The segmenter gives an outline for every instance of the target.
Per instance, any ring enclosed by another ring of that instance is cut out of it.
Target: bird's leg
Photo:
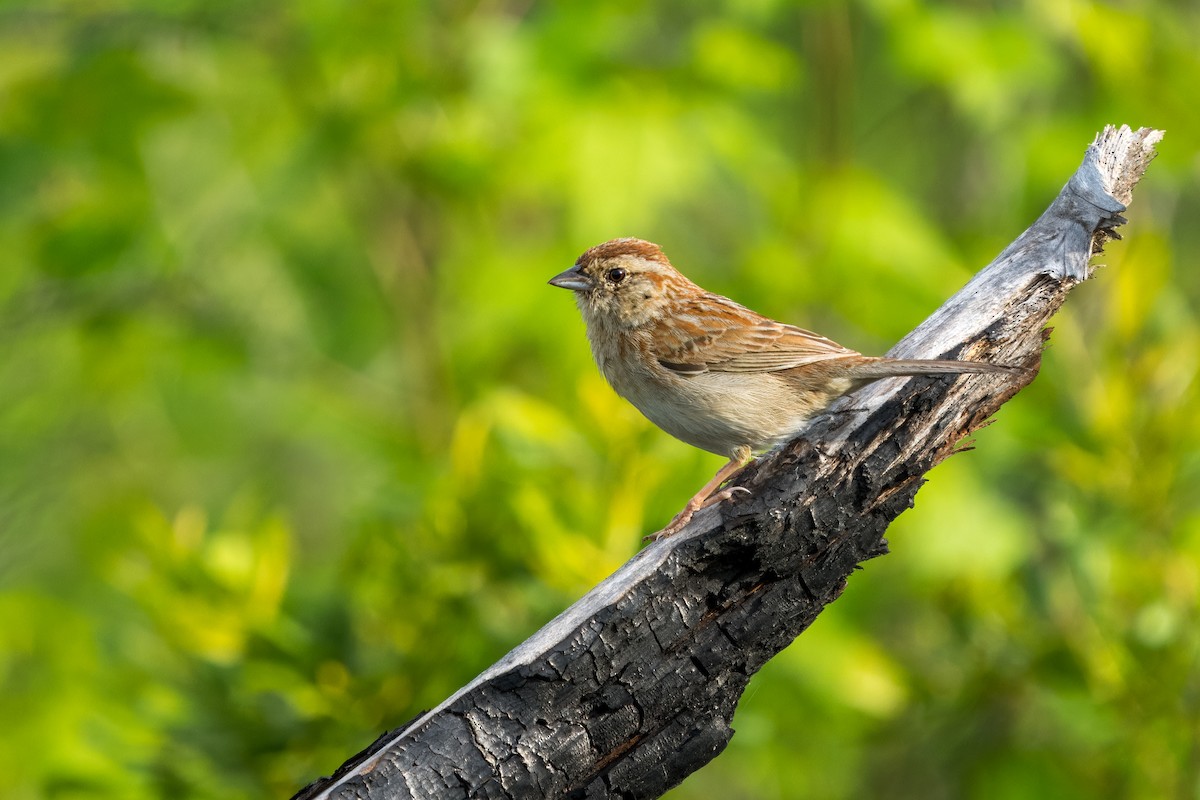
[[[746,488],[733,486],[717,491],[724,482],[730,479],[752,460],[752,452],[749,446],[740,446],[734,452],[731,458],[688,502],[666,527],[656,533],[644,537],[643,541],[657,541],[671,536],[679,532],[690,520],[696,511],[730,498],[739,492],[750,493]]]

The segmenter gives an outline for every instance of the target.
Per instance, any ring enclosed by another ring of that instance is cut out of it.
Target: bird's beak
[[[553,286],[576,291],[586,291],[594,288],[594,283],[592,279],[580,271],[579,267],[572,267],[549,280],[548,283]]]

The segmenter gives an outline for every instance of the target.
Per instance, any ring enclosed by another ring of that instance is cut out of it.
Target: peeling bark
[[[952,298],[887,354],[901,358],[965,357],[1027,367],[1024,376],[941,376],[883,380],[839,401],[797,440],[752,464],[737,480],[753,494],[700,512],[680,534],[645,548],[627,564],[437,708],[384,735],[327,779],[318,780],[295,798],[655,798],[721,753],[732,735],[730,720],[751,675],[796,638],[845,587],[847,578],[862,561],[887,553],[886,527],[911,504],[925,474],[1036,376],[1047,323],[1074,286],[1091,276],[1090,258],[1114,233],[1162,132],[1107,127],[1089,147],[1082,165],[1043,215]]]

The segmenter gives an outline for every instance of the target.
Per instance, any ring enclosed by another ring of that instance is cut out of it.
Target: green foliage
[[[731,748],[671,797],[1184,798],[1200,795],[1200,427],[1198,279],[1187,253],[1200,251],[1195,143],[1200,137],[1200,12],[1192,5],[1142,2],[919,3],[914,0],[562,3],[115,2],[0,5],[0,720],[0,771],[10,798],[284,796],[467,681],[625,560],[720,463],[657,432],[597,377],[570,297],[543,284],[589,245],[622,234],[655,239],[699,283],[868,352],[884,351],[1036,217],[1081,160],[1083,146],[1105,122],[1164,127],[1169,133],[1098,279],[1078,291],[1058,320],[1042,376],[978,436],[978,449],[935,470],[915,509],[892,528],[893,556],[871,563],[813,629],[756,677],[741,705]]]

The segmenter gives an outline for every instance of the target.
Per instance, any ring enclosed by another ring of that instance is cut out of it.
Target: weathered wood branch
[[[836,404],[796,441],[758,461],[739,480],[753,495],[700,512],[680,535],[643,549],[617,572],[446,701],[398,730],[386,734],[334,774],[300,792],[296,798],[646,798],[658,796],[719,754],[730,740],[733,711],[752,674],[796,638],[841,591],[858,564],[888,551],[883,535],[890,522],[911,505],[925,473],[1033,378],[1040,363],[1044,326],[1075,285],[1091,276],[1090,258],[1114,232],[1162,133],[1109,127],[1089,147],[1082,165],[1043,215],[995,260],[888,354],[906,357],[964,357],[1025,366],[1029,371],[1019,378],[982,376],[894,379],[877,383]]]

